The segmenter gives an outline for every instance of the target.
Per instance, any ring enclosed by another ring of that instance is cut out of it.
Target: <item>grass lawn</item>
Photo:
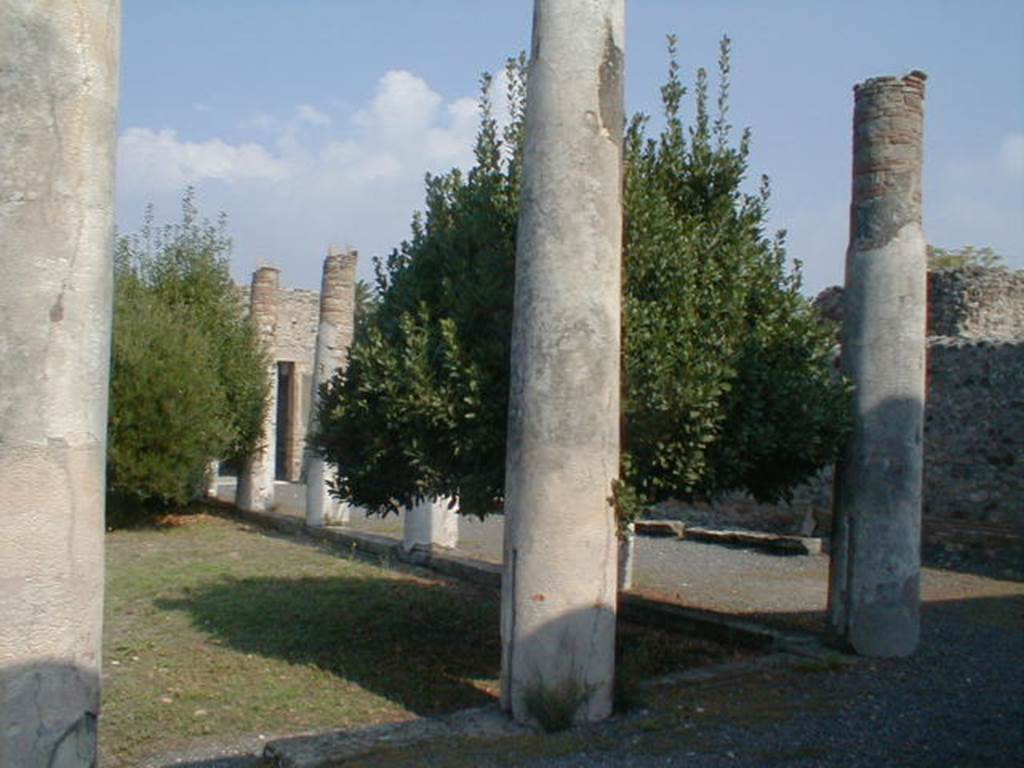
[[[103,704],[99,744],[104,766],[130,766],[149,756],[202,745],[229,745],[239,737],[261,734],[270,737],[316,729],[359,727],[490,703],[498,693],[500,648],[497,595],[473,587],[349,559],[312,544],[271,535],[233,521],[204,514],[173,516],[165,526],[112,532],[107,535],[107,580]],[[622,626],[619,671],[623,682],[724,658],[729,651],[713,644]]]

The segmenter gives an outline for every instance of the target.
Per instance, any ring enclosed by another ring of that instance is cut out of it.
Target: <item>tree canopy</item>
[[[769,190],[766,178],[755,193],[745,193],[750,137],[746,130],[734,144],[728,119],[729,40],[722,40],[716,108],[711,114],[706,71],[696,72],[693,122],[685,124],[681,113],[687,92],[680,79],[674,38],[670,38],[669,77],[661,91],[666,124],[657,137],[647,138],[647,118],[638,115],[629,124],[625,143],[623,349],[623,466],[616,496],[623,521],[635,516],[644,505],[670,497],[710,496],[742,488],[762,499],[778,499],[832,458],[844,425],[845,386],[832,375],[830,331],[799,292],[799,271],[787,272],[782,236],[765,234]],[[491,111],[491,78],[484,77],[474,168],[427,178],[425,212],[413,218],[412,237],[377,266],[378,306],[370,319],[358,327],[348,369],[335,375],[322,400],[317,448],[339,468],[335,491],[341,498],[379,513],[395,512],[423,497],[454,497],[463,513],[485,515],[500,508],[504,486],[511,325],[526,77],[523,56],[506,65],[510,121],[500,129]]]

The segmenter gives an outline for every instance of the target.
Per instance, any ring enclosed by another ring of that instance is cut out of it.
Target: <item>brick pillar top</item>
[[[903,77],[875,77],[854,86],[853,159],[851,241],[860,249],[877,247],[889,241],[893,234],[908,223],[922,223],[921,169],[923,157],[923,115],[926,74],[917,70]],[[885,216],[880,216],[881,209],[886,209]]]
[[[272,347],[276,334],[277,314],[280,280],[280,272],[276,267],[265,266],[255,271],[252,276],[250,310],[252,319],[256,326],[259,337],[268,347]]]
[[[331,247],[324,261],[320,296],[320,320],[340,325],[351,325],[351,317],[354,307],[354,290],[358,257],[358,253],[355,249],[344,253],[337,252]]]

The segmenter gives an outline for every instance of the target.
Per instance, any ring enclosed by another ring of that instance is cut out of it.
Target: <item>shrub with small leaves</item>
[[[183,503],[201,491],[209,461],[239,459],[254,447],[261,434],[261,419],[267,396],[264,355],[244,313],[239,292],[229,278],[227,256],[230,247],[223,218],[215,225],[199,217],[192,189],[184,194],[181,223],[154,228],[151,208],[141,232],[117,238],[115,258],[115,301],[108,445],[108,489],[115,497],[157,504]]]

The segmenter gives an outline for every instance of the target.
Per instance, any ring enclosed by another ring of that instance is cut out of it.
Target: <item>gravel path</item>
[[[909,660],[860,661],[840,673],[790,670],[741,681],[726,691],[693,690],[680,715],[680,724],[668,733],[685,743],[686,724],[700,737],[675,749],[665,743],[665,733],[634,732],[621,725],[627,744],[609,751],[579,753],[568,758],[525,760],[517,765],[550,768],[646,768],[656,766],[836,766],[936,766],[1024,766],[1024,637],[1020,620],[1023,602],[1019,599],[937,604],[925,610],[922,644],[919,653]],[[697,707],[713,714],[709,718],[694,717]]]

